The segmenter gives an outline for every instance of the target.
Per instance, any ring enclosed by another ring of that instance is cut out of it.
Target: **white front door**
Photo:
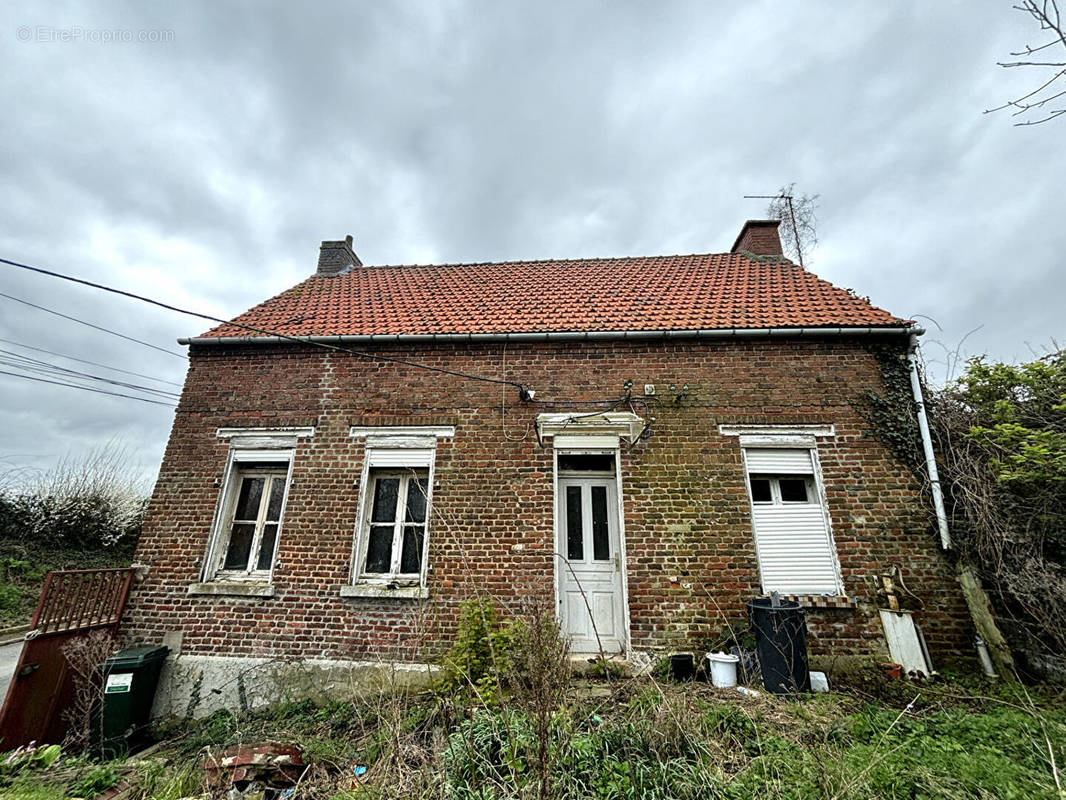
[[[560,477],[558,483],[558,525],[556,547],[558,566],[560,621],[563,633],[569,637],[571,651],[577,653],[619,653],[625,647],[625,624],[622,587],[622,574],[616,484],[613,477]]]

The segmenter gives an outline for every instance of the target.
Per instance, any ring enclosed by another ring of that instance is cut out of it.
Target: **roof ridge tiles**
[[[348,271],[345,275],[350,275],[361,270],[376,269],[395,269],[418,268],[430,269],[454,267],[481,267],[564,264],[603,263],[634,261],[642,262],[715,257],[731,260],[744,260],[757,264],[786,263],[793,266],[798,266],[784,255],[774,260],[753,259],[745,253],[713,252],[663,255],[639,255],[575,258],[555,258],[525,259],[501,261],[447,262],[424,264],[365,264],[357,270]]]

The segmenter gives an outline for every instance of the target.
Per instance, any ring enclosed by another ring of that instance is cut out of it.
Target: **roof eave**
[[[179,344],[194,346],[228,346],[298,344],[302,343],[339,345],[356,344],[417,344],[449,342],[473,343],[488,342],[600,341],[611,340],[768,338],[899,336],[923,335],[925,330],[912,324],[889,326],[848,326],[696,329],[674,330],[527,332],[495,333],[375,334],[356,335],[242,336],[202,336],[177,339]]]

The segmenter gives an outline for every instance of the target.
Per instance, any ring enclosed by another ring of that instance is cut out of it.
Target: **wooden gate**
[[[0,750],[6,751],[33,741],[40,743],[60,743],[66,734],[67,722],[63,714],[71,702],[74,685],[62,647],[68,642],[98,630],[113,636],[117,630],[134,575],[133,568],[52,571],[46,577],[14,675],[11,680],[0,715]]]

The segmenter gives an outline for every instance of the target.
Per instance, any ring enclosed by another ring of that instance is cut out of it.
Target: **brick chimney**
[[[781,242],[778,230],[780,220],[747,220],[732,247],[730,252],[735,253],[745,251],[758,255],[774,255],[779,256],[783,254]]]
[[[340,275],[345,273],[354,267],[364,266],[352,248],[354,238],[349,234],[343,241],[322,241],[316,275],[328,277]]]

